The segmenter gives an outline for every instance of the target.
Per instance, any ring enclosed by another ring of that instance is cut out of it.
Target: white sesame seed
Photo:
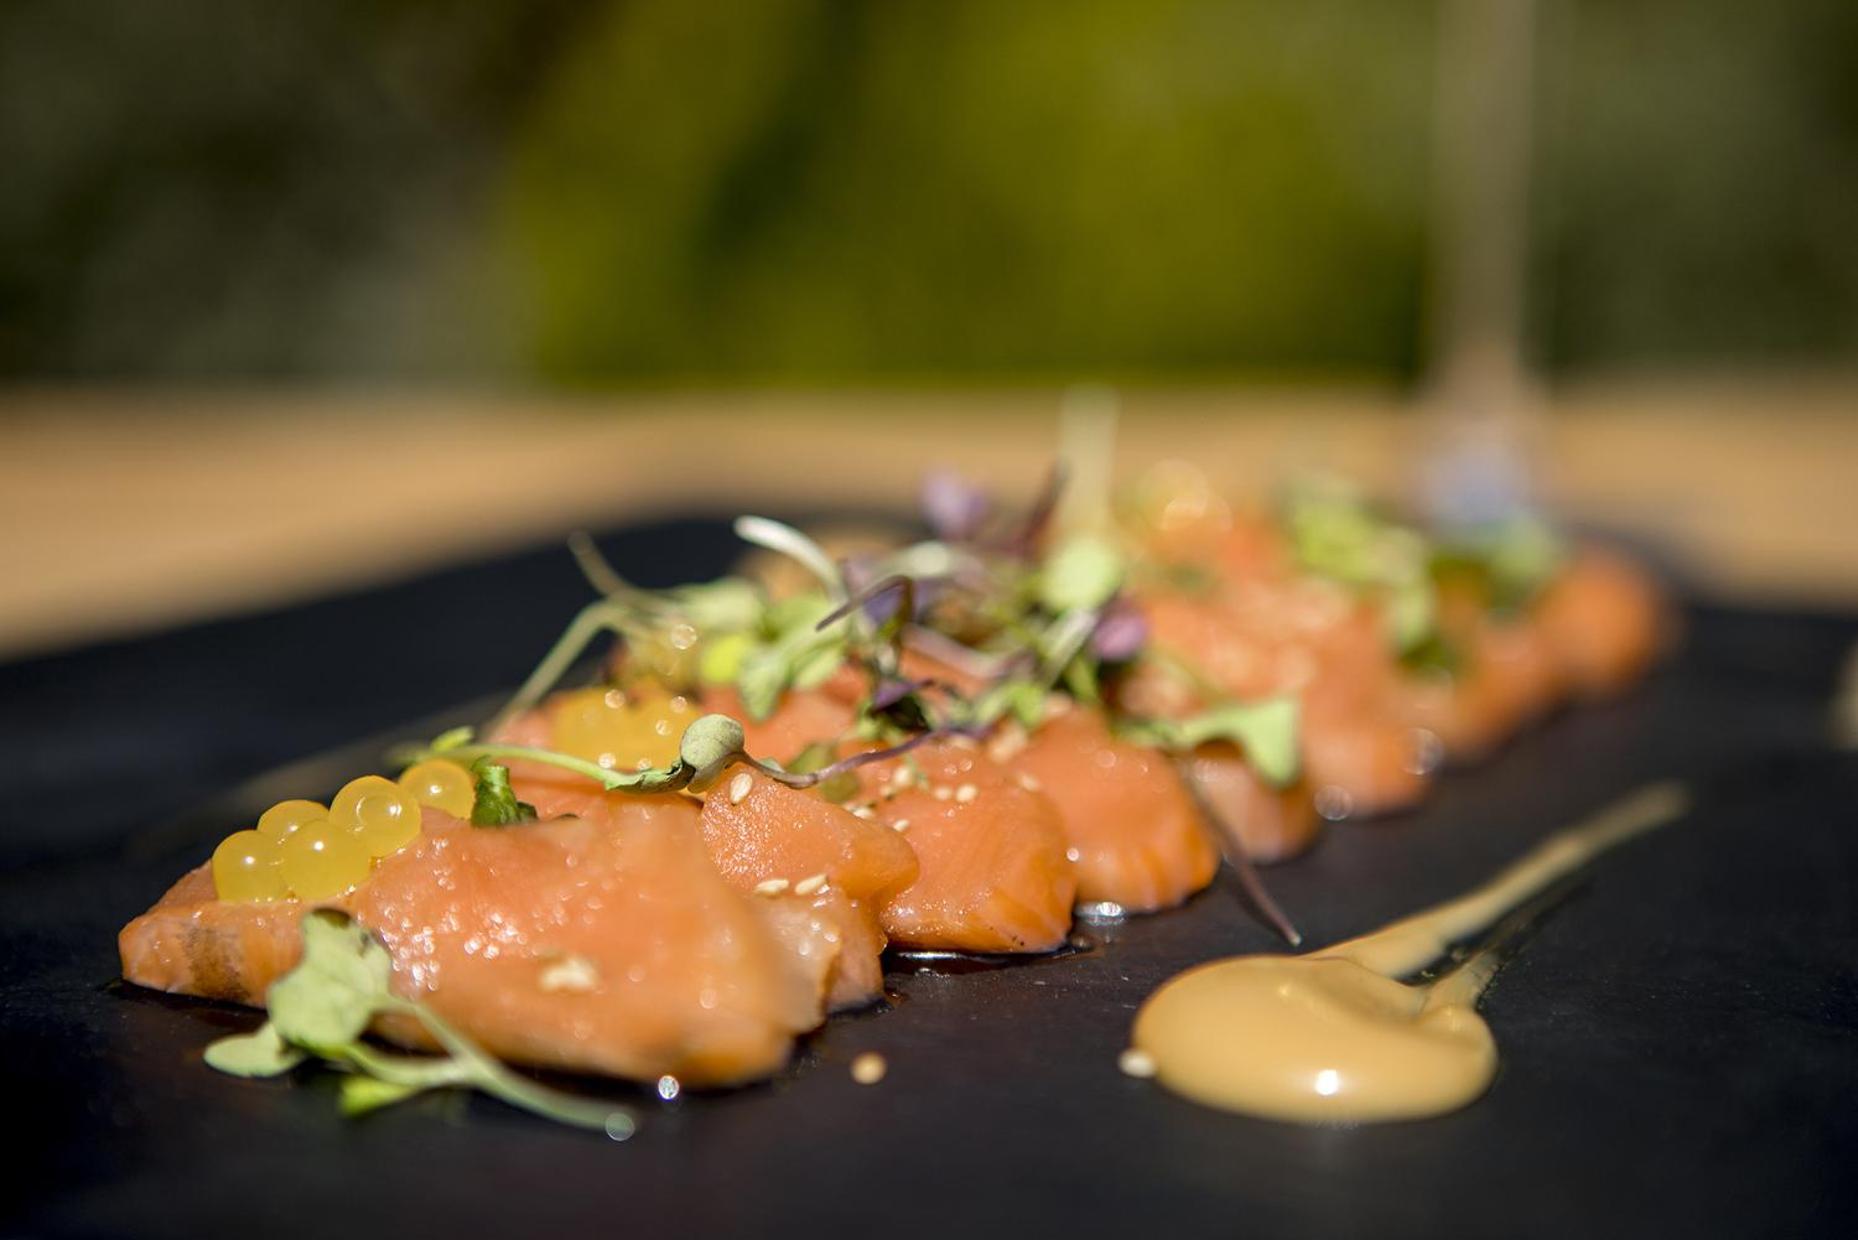
[[[1127,1048],[1118,1056],[1118,1069],[1128,1076],[1146,1079],[1156,1075],[1157,1066],[1153,1058],[1148,1052],[1135,1048]]]
[[[947,801],[951,799],[953,795],[953,790],[944,785],[937,785],[932,790],[932,794],[935,799],[939,801]]]
[[[883,1080],[887,1072],[887,1062],[883,1056],[875,1052],[864,1052],[855,1057],[850,1066],[850,1073],[854,1081],[861,1085],[873,1085]]]
[[[974,738],[964,735],[956,735],[949,738],[948,742],[951,746],[959,749],[971,751],[978,748],[978,743]]]
[[[822,872],[807,877],[794,884],[793,889],[796,895],[807,896],[815,894],[825,889],[828,881],[827,875]]]
[[[906,818],[900,818],[895,820],[890,824],[893,830],[900,832],[906,831],[910,824],[910,820]]]
[[[971,783],[964,783],[955,790],[954,800],[959,803],[965,804],[973,802],[978,794],[978,787]]]
[[[747,772],[740,772],[731,780],[728,790],[728,798],[731,804],[740,804],[751,791],[753,782],[751,775]]]
[[[851,813],[856,817],[868,820],[875,817],[875,811],[869,806],[858,806],[851,809]]]
[[[1041,790],[1042,784],[1036,777],[1026,772],[1019,772],[1016,777],[1021,787],[1029,791],[1037,792]]]
[[[583,956],[569,955],[549,963],[543,970],[538,980],[539,988],[546,993],[566,992],[585,993],[593,990],[599,982],[599,974],[594,965]]]
[[[771,896],[780,894],[786,891],[790,885],[789,880],[782,878],[774,878],[758,883],[754,889],[756,894],[764,896]]]

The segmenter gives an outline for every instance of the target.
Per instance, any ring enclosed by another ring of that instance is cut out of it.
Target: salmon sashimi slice
[[[473,828],[428,808],[417,841],[382,860],[362,887],[332,903],[381,937],[392,958],[394,992],[423,1002],[492,1053],[515,1063],[647,1080],[670,1074],[692,1084],[730,1084],[767,1076],[786,1063],[795,1036],[821,1023],[824,976],[831,963],[791,951],[777,927],[786,916],[724,880],[705,853],[696,805],[678,797],[637,797],[612,819],[561,819],[504,828]],[[153,989],[255,1004],[299,956],[302,902],[232,903],[217,900],[209,871],[201,866],[119,935],[125,978]],[[415,1046],[424,1041],[415,1028],[387,1023],[384,1035]]]
[[[1238,747],[1228,742],[1213,742],[1196,747],[1188,759],[1199,794],[1224,827],[1236,834],[1246,859],[1264,866],[1300,855],[1315,843],[1322,824],[1308,789],[1302,782],[1280,790],[1268,786],[1257,774]]]
[[[1177,905],[1212,882],[1221,859],[1198,810],[1170,761],[1157,750],[1115,738],[1100,712],[1076,706],[1051,715],[1009,759],[1013,770],[1032,777],[1057,809],[1077,875],[1077,897],[1084,902],[1112,902],[1131,912],[1148,912]]]
[[[724,776],[707,794],[702,812],[703,834],[712,860],[727,879],[741,888],[777,894],[788,893],[805,902],[810,921],[802,948],[816,939],[840,947],[828,979],[826,1002],[833,1011],[862,1006],[882,994],[881,954],[887,943],[879,911],[915,881],[920,870],[916,854],[900,833],[872,819],[859,817],[811,792],[789,788],[764,775],[743,769]]]
[[[1373,611],[1326,584],[1311,580],[1292,590],[1261,590],[1242,605],[1229,599],[1166,594],[1141,600],[1157,649],[1190,665],[1218,693],[1249,701],[1283,694],[1300,700],[1301,754],[1311,790],[1336,816],[1384,814],[1417,803],[1429,783],[1423,736],[1406,716],[1409,708],[1398,672]],[[1162,670],[1143,667],[1126,683],[1125,702],[1135,712],[1177,718],[1208,705],[1205,688]]]
[[[789,788],[745,768],[726,773],[702,800],[703,839],[713,861],[732,885],[751,892],[769,881],[786,880],[785,899],[800,908],[798,915],[782,915],[781,932],[795,952],[825,962],[822,1000],[832,1011],[864,1005],[881,994],[881,954],[887,944],[877,910],[916,877],[917,863],[911,847],[889,828],[862,819],[814,794]],[[605,790],[589,778],[543,763],[520,761],[510,763],[511,789],[544,816],[571,815],[602,821],[622,818],[633,794]],[[500,735],[506,743],[548,748],[553,741],[548,704],[510,720]],[[815,695],[789,694],[773,718],[803,729],[838,717],[835,710],[814,710],[805,704]],[[816,875],[824,875],[824,891],[793,891],[794,886]],[[787,736],[799,750],[814,742],[794,731]]]
[[[1447,757],[1473,761],[1490,753],[1517,732],[1549,711],[1559,701],[1564,687],[1561,670],[1538,624],[1528,615],[1504,616],[1484,614],[1480,607],[1478,615],[1445,618],[1446,636],[1455,653],[1454,666],[1440,671],[1414,671],[1407,682],[1408,718],[1438,738]]]
[[[985,756],[974,743],[958,739],[927,742],[902,756],[858,769],[874,820],[900,831],[916,854],[920,869],[917,879],[886,904],[882,912],[883,927],[894,945],[920,949],[992,953],[1044,952],[1065,944],[1078,884],[1058,810],[1045,795],[1026,786],[1012,772]]]
[[[1617,552],[1595,547],[1578,549],[1546,587],[1535,604],[1534,617],[1569,687],[1582,696],[1593,697],[1620,693],[1644,674],[1664,644],[1671,619],[1656,582],[1641,568]]]

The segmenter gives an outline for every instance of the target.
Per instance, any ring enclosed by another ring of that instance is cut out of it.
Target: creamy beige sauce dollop
[[[1474,1006],[1500,963],[1499,944],[1489,944],[1448,974],[1423,986],[1399,982],[1446,953],[1454,943],[1481,931],[1614,845],[1673,819],[1688,801],[1681,785],[1665,782],[1643,789],[1581,824],[1557,833],[1473,892],[1355,939],[1303,956],[1241,956],[1206,963],[1178,975],[1154,992],[1137,1015],[1132,1040],[1166,1088],[1209,1106],[1270,1118],[1300,1122],[1357,1122],[1415,1118],[1445,1113],[1472,1102],[1486,1090],[1498,1064],[1494,1039]]]

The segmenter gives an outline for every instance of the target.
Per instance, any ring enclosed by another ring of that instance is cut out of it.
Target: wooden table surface
[[[12,390],[0,402],[0,655],[16,655],[302,597],[614,521],[671,510],[906,502],[925,463],[950,463],[1000,485],[1030,490],[1054,452],[1056,388],[801,393],[638,392],[612,396],[453,395],[325,391]],[[1714,595],[1798,605],[1858,606],[1858,377],[1597,383],[1549,398],[1536,421],[1541,492],[1558,511],[1660,542]],[[1130,472],[1167,456],[1193,460],[1223,487],[1254,492],[1296,467],[1335,467],[1389,492],[1409,490],[1437,424],[1417,405],[1381,390],[1125,389],[1119,462]]]

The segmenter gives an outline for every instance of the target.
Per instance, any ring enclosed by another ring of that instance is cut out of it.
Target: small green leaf
[[[283,1041],[272,1023],[268,1021],[250,1033],[225,1037],[210,1044],[203,1053],[206,1063],[218,1071],[236,1076],[252,1078],[274,1077],[289,1071],[304,1061],[307,1053]]]
[[[815,688],[830,680],[844,662],[844,651],[842,643],[836,640],[826,640],[796,658],[791,673],[791,683],[794,688],[804,690]]]
[[[844,770],[830,775],[816,785],[816,789],[823,798],[836,804],[843,804],[857,795],[862,786],[856,774],[850,770]]]
[[[674,606],[701,634],[730,633],[752,629],[759,624],[764,610],[764,603],[758,591],[744,579],[731,577],[672,589],[669,594]]]
[[[1002,682],[990,688],[977,700],[973,712],[977,723],[987,725],[1010,716],[1030,731],[1042,724],[1045,719],[1048,691],[1044,685],[1028,679],[1015,679]]]
[[[338,1107],[343,1116],[357,1117],[381,1108],[401,1102],[424,1091],[424,1087],[412,1084],[394,1083],[363,1075],[352,1075],[343,1078],[339,1090]]]
[[[831,742],[818,741],[809,744],[804,748],[791,760],[783,765],[783,770],[796,774],[809,774],[831,764],[836,760],[836,748]]]
[[[208,1047],[206,1061],[218,1070],[241,1076],[275,1076],[313,1056],[353,1072],[341,1084],[340,1105],[344,1114],[357,1115],[399,1102],[424,1090],[452,1086],[473,1086],[510,1104],[560,1122],[602,1130],[617,1140],[631,1136],[637,1126],[633,1116],[622,1108],[566,1096],[518,1076],[422,1005],[395,997],[390,990],[391,956],[371,932],[337,910],[319,909],[301,919],[302,958],[298,966],[272,986],[267,997],[270,1020],[255,1033],[222,1039]],[[438,1056],[392,1054],[375,1050],[361,1040],[373,1017],[387,1010],[411,1016],[425,1026],[446,1053]]]
[[[513,825],[536,820],[537,812],[533,806],[517,798],[510,783],[508,767],[480,757],[470,768],[476,780],[476,793],[470,818],[473,825],[481,827],[497,827]]]
[[[772,715],[789,680],[791,670],[785,652],[777,646],[758,649],[746,657],[736,681],[737,691],[746,712],[752,720],[764,720]]]
[[[726,765],[745,756],[745,738],[743,724],[727,715],[707,714],[687,725],[680,742],[679,759],[681,765],[693,772],[692,784],[707,784]]]
[[[784,598],[771,603],[765,611],[762,622],[765,635],[776,639],[813,634],[822,619],[833,611],[834,605],[830,598],[821,593],[811,592]]]
[[[393,1000],[388,986],[392,970],[390,954],[371,932],[337,909],[317,909],[305,915],[301,923],[303,955],[298,965],[272,986],[266,999],[271,1021],[282,1041],[307,1049],[336,1047],[358,1039],[381,1008]]]
[[[1089,536],[1078,536],[1066,542],[1047,560],[1041,572],[1039,584],[1039,602],[1053,613],[1094,610],[1107,603],[1121,585],[1125,570],[1124,557],[1104,540]]]
[[[1398,654],[1404,656],[1426,645],[1437,632],[1437,616],[1436,593],[1427,579],[1399,584],[1387,592],[1382,620],[1389,640]]]
[[[748,658],[758,648],[754,638],[746,632],[732,632],[705,641],[699,654],[698,675],[703,682],[714,685],[730,684],[737,681]]]
[[[1299,772],[1299,711],[1296,699],[1285,697],[1256,702],[1230,702],[1185,719],[1146,721],[1129,729],[1136,738],[1171,750],[1184,751],[1210,741],[1223,740],[1239,744],[1258,776],[1276,787],[1294,782]]]

